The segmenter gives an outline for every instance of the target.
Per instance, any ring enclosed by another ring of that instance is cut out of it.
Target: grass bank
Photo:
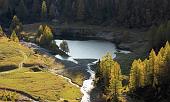
[[[5,38],[1,37],[3,38],[0,38],[0,70],[2,70],[0,73],[0,88],[7,88],[19,90],[27,93],[33,96],[38,98],[39,96],[42,100],[46,100],[51,102],[55,102],[61,100],[69,100],[69,102],[78,102],[80,101],[76,99],[80,99],[82,95],[80,91],[80,89],[75,86],[70,84],[68,81],[61,77],[48,72],[49,69],[54,68],[59,70],[64,68],[64,66],[59,62],[58,62],[54,59],[46,55],[41,55],[37,53],[36,53],[31,49],[24,46],[18,43],[9,40],[9,39]],[[11,67],[9,66],[14,66],[14,68],[12,69],[7,69]],[[19,67],[21,63],[23,64],[22,68]],[[5,71],[3,70],[6,69]]]
[[[72,102],[76,102],[76,99],[81,98],[80,89],[75,86],[70,85],[66,80],[58,76],[56,76],[48,72],[33,72],[31,71],[27,68],[23,68],[21,69],[17,69],[14,71],[10,73],[6,73],[0,74],[0,87],[10,88],[23,91],[26,92],[31,95],[38,98],[39,97],[43,100],[54,101],[63,100],[68,100]]]

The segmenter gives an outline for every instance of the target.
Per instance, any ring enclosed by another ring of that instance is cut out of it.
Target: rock
[[[76,98],[76,100],[81,100],[81,98]]]
[[[121,49],[131,51],[131,45],[130,44],[122,43],[118,45],[118,48]]]

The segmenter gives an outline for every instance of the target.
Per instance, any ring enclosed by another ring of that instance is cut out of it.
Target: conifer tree
[[[167,26],[166,28],[166,23],[162,23],[159,27],[157,31],[158,38],[159,38],[161,39],[157,39],[155,40],[161,41],[165,41],[166,37],[165,39],[166,35],[166,30]]]
[[[0,6],[3,11],[6,12],[7,12],[10,5],[9,6],[9,1],[7,0],[1,0],[0,2]]]
[[[83,20],[85,17],[85,12],[86,14],[85,9],[85,0],[76,0],[77,13],[76,14],[78,20]]]
[[[137,66],[139,70],[139,86],[137,87],[144,87],[146,82],[145,83],[146,79],[145,81],[146,77],[145,79],[146,73],[145,63],[144,63],[139,59],[138,61],[138,65]]]
[[[52,19],[56,18],[56,7],[52,2],[49,9],[49,18]]]
[[[15,31],[13,31],[11,35],[10,39],[15,42],[19,42],[19,40]]]
[[[32,13],[32,18],[36,20],[38,20],[40,16],[41,6],[40,0],[33,0]]]
[[[52,31],[50,28],[51,27],[45,26],[44,30],[43,34],[44,33],[45,36],[46,34],[47,41],[50,42],[53,40],[53,36]]]
[[[72,16],[76,13],[75,6],[75,2],[76,2],[75,0],[72,4],[72,0],[62,0],[63,8],[62,7],[63,11],[61,14],[63,19],[64,17],[66,20],[70,20],[70,17],[74,17]]]
[[[142,62],[139,58],[139,60],[134,60],[134,63],[133,61],[130,73],[129,86],[129,87],[131,90],[132,91],[133,91],[137,88],[147,86],[145,85],[150,85],[150,82],[151,78],[150,77],[152,74],[149,68],[148,61],[147,59]]]
[[[55,52],[59,50],[59,48],[55,41],[56,40],[52,40],[52,42],[50,44],[50,50]]]
[[[152,49],[149,56],[149,59],[145,59],[144,61],[138,60],[134,60],[134,61],[132,65],[130,73],[129,86],[130,90],[133,91],[138,88],[144,87],[147,86],[151,86],[156,89],[157,89],[157,86],[166,85],[168,80],[170,80],[169,74],[170,72],[170,46],[168,42],[167,42],[165,46],[161,48],[157,55],[156,54],[154,50]]]
[[[170,69],[170,45],[168,41],[167,42],[165,48],[166,50],[165,51],[167,52],[167,56],[166,61],[165,60],[167,70],[168,80],[170,80],[170,75],[169,77]]]
[[[122,0],[119,0],[117,6],[117,13],[118,11],[117,17],[117,21],[121,23],[123,23],[127,15],[127,12],[128,8],[127,10],[128,6],[127,8],[128,4],[127,6],[126,1]]]
[[[42,46],[46,46],[44,45],[48,46],[51,42],[53,39],[53,35],[51,29],[46,25],[43,31],[43,33],[40,37],[40,43]]]
[[[0,24],[0,33],[3,33],[3,30]]]
[[[109,75],[111,68],[111,62],[113,61],[112,57],[110,53],[107,53],[106,56],[102,57],[102,59],[100,63],[100,69],[99,70],[100,74],[100,78],[103,79],[104,85],[106,88],[108,86],[109,82]]]
[[[43,25],[40,25],[38,29],[38,31],[36,35],[36,42],[39,43],[40,43],[40,39],[41,35],[43,35],[44,30]]]
[[[38,29],[37,36],[38,37],[40,37],[43,33],[44,29],[42,25],[40,25]]]
[[[156,36],[157,28],[157,27],[153,25],[150,29],[148,33],[149,37],[150,41],[149,39],[150,43],[149,41],[150,45],[151,46],[149,47],[154,48],[157,43],[156,39],[157,35]]]
[[[112,61],[111,63],[112,65],[111,72],[109,73],[110,77],[109,80],[109,84],[108,91],[109,89],[109,94],[111,97],[112,101],[117,102],[118,102],[118,98],[121,94],[122,88],[122,82],[121,75],[122,77],[120,66],[117,62]]]
[[[47,18],[47,7],[46,2],[47,1],[43,0],[41,8],[41,14],[42,20],[46,20]]]
[[[168,21],[166,30],[167,32],[166,33],[166,37],[169,42],[170,40],[170,21]]]
[[[23,28],[22,24],[16,15],[15,15],[12,20],[12,23],[10,25],[10,31],[12,34],[13,30],[18,34],[23,30]]]
[[[4,35],[3,29],[2,28],[0,24],[0,37]]]
[[[157,76],[159,71],[159,67],[157,61],[157,57],[155,51],[152,49],[149,56],[149,66],[151,71],[152,69],[152,78],[153,76],[152,83],[153,87],[155,87],[158,83],[158,81]]]
[[[107,100],[113,101],[116,102],[118,101],[118,97],[121,95],[122,91],[122,76],[120,67],[119,63],[118,63],[112,59],[112,57],[110,53],[108,53],[103,57],[102,58],[102,59],[99,64],[100,66],[98,70],[98,72],[99,80],[103,82],[101,83],[104,84],[104,87],[103,87],[105,91],[104,91],[107,95]]]
[[[68,44],[64,39],[60,44],[60,46],[61,50],[62,50],[67,53],[69,52],[69,49]]]
[[[144,68],[144,86],[151,85],[151,81],[152,77],[150,76],[152,76],[152,72],[149,67],[149,60],[145,59],[143,62]]]
[[[170,68],[168,68],[169,65],[168,64],[170,60],[170,45],[168,41],[167,40],[165,47],[164,48],[164,52],[162,57],[163,59],[163,63],[161,67],[163,67],[160,69],[163,69],[162,73],[163,79],[167,79],[169,75],[169,73],[168,73],[170,70]]]
[[[136,89],[137,87],[138,89],[139,83],[139,70],[137,66],[138,65],[138,61],[137,60],[133,60],[135,61],[132,63],[132,66],[130,72],[129,86],[129,87],[132,91]]]
[[[0,37],[3,37],[1,36],[6,37],[7,37],[2,28],[0,24]]]
[[[20,19],[25,21],[28,17],[28,10],[23,0],[20,0],[19,4],[16,10],[16,13],[17,15]]]

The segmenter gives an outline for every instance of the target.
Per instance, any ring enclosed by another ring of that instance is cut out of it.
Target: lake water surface
[[[100,41],[96,40],[82,41],[66,40],[67,44],[68,42],[69,51],[70,49],[69,55],[72,57],[64,58],[60,55],[56,55],[56,58],[58,58],[62,60],[67,60],[73,62],[77,64],[79,64],[79,62],[74,59],[100,59],[109,52],[112,56],[114,59],[116,56],[115,52],[119,51],[123,53],[129,53],[129,51],[123,51],[117,50],[115,44],[112,43],[107,41]],[[97,64],[96,63],[97,61],[92,63],[92,62],[87,65],[87,69],[86,69],[89,74],[90,74],[90,78],[86,80],[83,81],[83,84],[81,88],[80,89],[81,91],[84,95],[81,100],[81,102],[91,102],[90,95],[90,93],[94,87],[95,76],[95,72],[91,70],[91,65]],[[57,45],[59,46],[62,41],[63,40],[55,40]]]
[[[107,54],[105,53],[109,52],[111,55],[112,53],[113,59],[116,55],[115,54],[116,50],[117,52],[115,44],[112,43],[107,41],[100,41],[94,40],[84,41],[80,41],[66,40],[68,44],[70,51],[69,55],[74,59],[99,59],[103,56]],[[55,40],[58,46],[59,45],[61,45],[59,44],[63,41],[61,40]]]

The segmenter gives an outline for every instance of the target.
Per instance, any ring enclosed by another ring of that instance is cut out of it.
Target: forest
[[[21,102],[25,101],[36,102],[170,102],[170,16],[170,0],[0,0],[0,101],[11,102]]]
[[[118,26],[124,26],[130,28],[136,28],[149,27],[152,25],[158,25],[170,19],[170,1],[168,0],[46,0],[46,5],[44,5],[46,8],[46,19],[50,20],[51,19],[59,19],[60,22],[70,22],[79,21],[84,22],[88,24],[115,25]],[[28,23],[43,20],[38,18],[42,17],[41,16],[41,7],[42,3],[40,3],[44,0],[0,0],[0,6],[1,10],[0,11],[1,23],[3,22],[9,25],[10,19],[14,16],[12,15],[16,15],[22,20],[20,21],[24,22]],[[29,17],[31,19],[26,19]]]
[[[106,94],[106,98],[108,102],[118,102],[124,98],[123,94],[125,93],[133,96],[134,93],[138,95],[137,97],[138,99],[141,94],[141,97],[143,97],[146,102],[157,101],[169,95],[169,84],[170,86],[169,80],[170,66],[169,68],[170,62],[170,46],[168,41],[165,46],[166,47],[162,47],[158,53],[157,55],[154,50],[151,51],[148,58],[144,60],[139,59],[133,61],[130,71],[128,84],[122,81],[126,79],[121,72],[120,64],[112,59],[111,55],[109,53],[105,56],[102,59],[99,63],[99,68],[97,72],[98,79],[98,83],[99,87],[102,83],[104,93]],[[145,90],[153,90],[151,91],[156,94],[152,95],[152,93],[147,94],[151,94],[149,99],[149,97],[145,98],[144,95],[142,96],[143,91],[144,92],[148,92]]]

